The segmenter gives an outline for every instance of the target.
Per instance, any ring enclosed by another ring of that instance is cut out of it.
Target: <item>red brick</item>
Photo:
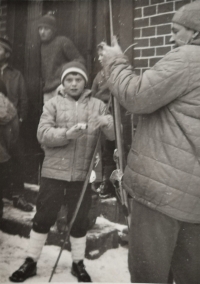
[[[150,67],[153,67],[159,60],[163,58],[164,57],[154,57],[156,58],[151,58],[150,61]]]
[[[157,35],[159,35],[170,34],[171,32],[171,24],[165,24],[167,25],[159,26],[157,28]]]
[[[173,15],[173,13],[169,13],[169,14],[160,15],[153,17],[150,18],[150,25],[156,25],[170,23]]]
[[[142,27],[149,26],[149,18],[144,18],[146,19],[138,19],[137,21],[137,19],[134,21],[135,25],[134,23],[135,27],[136,28]]]
[[[148,59],[135,59],[134,62],[134,66],[136,67],[140,67],[140,68],[144,67],[148,67]]]
[[[156,38],[150,38],[150,46],[159,46],[164,44],[164,38],[162,37],[158,37]]]
[[[165,1],[163,0],[151,0],[151,4],[153,5],[154,4],[159,4]]]
[[[158,14],[163,13],[169,12],[173,12],[173,2],[169,3],[167,3],[158,5]]]
[[[135,0],[135,7],[142,7],[150,5],[149,4],[149,0]]]
[[[147,39],[136,39],[135,42],[137,42],[137,47],[147,47],[149,44],[149,40]]]
[[[165,47],[167,46],[163,47],[156,48],[156,54],[157,56],[161,56],[164,55],[170,51],[171,51],[171,46],[169,46]]]
[[[142,31],[142,37],[146,37],[155,35],[155,27],[149,27],[147,28],[143,28]]]
[[[145,7],[144,10],[144,16],[148,16],[156,14],[156,6],[148,6],[150,7]]]
[[[140,29],[134,29],[134,38],[139,38],[140,36]]]
[[[134,49],[134,57],[140,57],[140,51],[142,50],[138,50]]]
[[[155,48],[146,48],[148,49],[143,49],[141,50],[142,54],[142,57],[148,57],[156,55],[155,54]]]
[[[135,9],[134,16],[136,18],[141,18],[142,16],[142,10],[140,7],[139,9]]]

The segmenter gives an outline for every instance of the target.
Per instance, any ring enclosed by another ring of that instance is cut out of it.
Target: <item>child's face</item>
[[[63,81],[64,91],[67,94],[72,97],[77,98],[81,95],[85,87],[85,79],[81,76],[83,75],[77,74],[79,73],[75,74],[69,73],[64,79]]]
[[[98,50],[98,59],[101,65],[102,65],[103,51],[102,47],[101,49],[100,47]]]

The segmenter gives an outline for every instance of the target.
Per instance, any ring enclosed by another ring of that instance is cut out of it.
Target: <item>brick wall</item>
[[[137,73],[140,74],[147,69],[151,67],[169,51],[172,49],[172,45],[168,42],[171,36],[171,20],[175,11],[184,5],[193,1],[194,0],[135,0],[135,6],[134,29],[134,39],[137,44],[134,50],[134,66]]]
[[[6,24],[7,10],[7,6],[6,1],[2,0],[0,0],[0,33],[1,37],[3,35],[5,35],[6,31]]]

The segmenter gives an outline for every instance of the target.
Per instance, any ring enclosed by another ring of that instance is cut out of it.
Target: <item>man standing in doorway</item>
[[[9,59],[12,52],[12,47],[10,42],[7,36],[3,36],[5,37],[0,37],[0,77],[6,86],[8,99],[12,102],[17,111],[19,121],[20,129],[27,115],[28,105],[26,90],[24,79],[20,71],[13,68],[9,63]],[[28,212],[33,210],[33,206],[28,203],[27,202],[24,197],[24,162],[25,164],[22,142],[22,137],[19,137],[18,141],[15,146],[12,156],[12,170],[11,187],[13,203],[15,207]]]
[[[38,29],[41,42],[41,67],[43,83],[43,96],[44,94],[43,101],[44,103],[48,100],[53,97],[57,94],[57,89],[60,85],[60,77],[62,68],[64,64],[73,61],[78,61],[85,65],[85,61],[73,43],[70,39],[64,36],[60,36],[56,34],[57,30],[56,20],[51,11],[47,13],[47,14],[41,17],[38,23]]]
[[[129,267],[132,283],[168,283],[170,269],[176,284],[200,284],[200,164],[200,33],[200,1],[195,1],[189,4],[185,5],[176,12],[172,20],[172,36],[171,41],[175,43],[176,48],[167,54],[151,68],[144,72],[141,76],[137,76],[122,52],[116,40],[113,41],[114,46],[110,47],[104,44],[104,50],[103,65],[109,88],[114,95],[127,110],[140,116],[136,131],[128,157],[128,160],[124,175],[124,187],[132,198],[131,217],[131,223],[129,237]]]

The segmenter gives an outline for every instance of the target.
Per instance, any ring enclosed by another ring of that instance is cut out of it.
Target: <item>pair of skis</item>
[[[114,155],[114,160],[116,164],[117,169],[112,172],[110,179],[114,186],[116,191],[117,196],[121,204],[128,228],[130,227],[130,213],[127,194],[123,187],[122,181],[124,169],[124,155],[122,139],[122,132],[121,115],[120,106],[117,100],[113,95],[112,97],[113,113],[114,119],[114,123],[116,142],[116,148]],[[112,18],[113,20],[112,11],[112,0],[109,0],[109,7],[110,29],[110,36],[111,42],[114,35],[113,30],[113,23]]]

